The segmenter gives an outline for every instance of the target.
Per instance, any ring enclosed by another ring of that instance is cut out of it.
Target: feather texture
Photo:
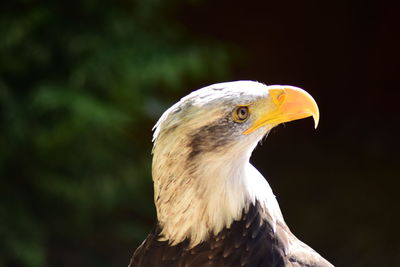
[[[237,266],[266,267],[281,267],[285,266],[300,267],[328,267],[332,265],[324,259],[316,252],[296,238],[285,224],[278,224],[275,233],[270,224],[264,219],[262,207],[257,203],[250,206],[247,212],[243,211],[242,218],[233,222],[229,228],[225,228],[215,236],[211,236],[208,240],[190,248],[188,240],[173,246],[166,241],[158,241],[161,228],[157,227],[153,231],[136,251],[130,263],[129,267],[188,267],[194,266],[233,267]]]

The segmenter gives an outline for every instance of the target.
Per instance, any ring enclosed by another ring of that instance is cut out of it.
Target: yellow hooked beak
[[[269,93],[269,97],[256,102],[249,106],[251,112],[256,118],[255,122],[243,133],[246,135],[251,133],[257,129],[268,124],[276,126],[275,125],[312,116],[314,120],[315,129],[317,127],[319,120],[319,110],[317,104],[310,94],[299,88],[291,86],[268,86]]]

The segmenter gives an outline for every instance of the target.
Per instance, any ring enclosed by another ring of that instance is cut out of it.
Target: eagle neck
[[[234,159],[225,154],[204,154],[196,158],[196,164],[188,166],[186,160],[189,152],[181,149],[174,152],[170,151],[159,151],[155,148],[153,160],[153,176],[155,191],[155,200],[158,219],[161,229],[161,240],[167,240],[172,244],[177,244],[189,238],[192,247],[207,239],[211,235],[217,235],[223,228],[229,228],[233,221],[240,220],[243,213],[247,211],[251,203],[259,202],[264,217],[273,227],[277,219],[281,219],[281,212],[269,185],[259,172],[249,163],[251,152],[238,154]]]

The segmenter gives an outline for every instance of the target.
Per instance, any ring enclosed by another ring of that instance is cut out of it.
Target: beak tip
[[[316,115],[313,115],[314,125],[314,129],[317,129],[319,122],[319,115],[315,116]]]

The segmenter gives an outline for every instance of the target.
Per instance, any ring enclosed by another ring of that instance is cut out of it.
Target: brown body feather
[[[186,240],[174,246],[169,245],[167,241],[158,241],[159,237],[160,228],[156,227],[153,231],[135,252],[129,267],[185,267],[198,266],[233,267],[237,266],[260,267],[281,267],[285,266],[300,267],[328,267],[333,266],[312,249],[300,241],[293,235],[285,224],[278,224],[275,232],[262,215],[260,206],[257,204],[251,205],[247,213],[243,212],[242,220],[234,221],[230,227],[224,229],[215,236],[211,236],[207,241],[203,242],[192,248],[189,248],[189,242]]]

